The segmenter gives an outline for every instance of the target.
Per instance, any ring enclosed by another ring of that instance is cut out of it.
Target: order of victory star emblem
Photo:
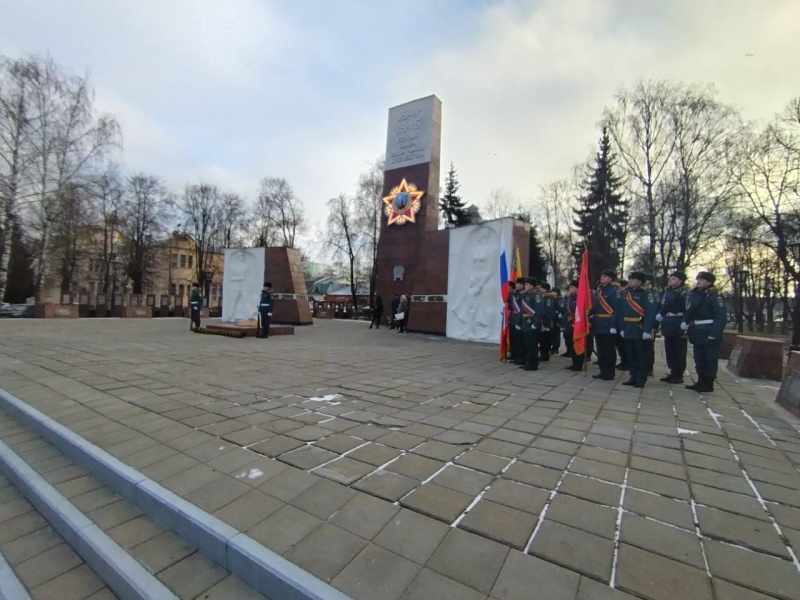
[[[418,190],[414,184],[408,184],[404,177],[400,184],[392,189],[389,195],[383,198],[385,206],[384,211],[388,218],[388,225],[396,224],[401,225],[405,224],[406,222],[415,223],[415,216],[421,207],[421,199],[425,192]]]

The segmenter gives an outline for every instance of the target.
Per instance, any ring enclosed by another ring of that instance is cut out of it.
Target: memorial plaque
[[[167,307],[167,309],[170,305],[170,299],[169,295],[161,295],[160,300],[160,305],[162,308]]]
[[[79,297],[79,304],[84,305],[90,304],[89,303],[89,295],[85,293],[81,293]]]
[[[106,307],[106,298],[104,294],[97,294],[96,299],[95,305],[98,307]]]
[[[120,294],[115,294],[113,302],[114,302],[114,306],[123,306],[123,296]]]
[[[183,298],[179,296],[176,296],[175,299],[174,304],[175,308],[182,308],[183,306]]]
[[[434,119],[438,100],[434,95],[403,104],[390,110],[387,135],[387,143],[385,157],[385,171],[430,162],[432,154],[432,133],[434,126]]]
[[[71,312],[69,308],[61,307],[56,307],[54,310],[54,316],[61,318],[67,318],[71,317]]]
[[[61,295],[61,304],[71,304],[72,302],[71,298],[71,294],[67,293]]]
[[[149,306],[153,307],[155,306],[155,302],[156,296],[153,294],[148,294],[146,298],[146,305]]]

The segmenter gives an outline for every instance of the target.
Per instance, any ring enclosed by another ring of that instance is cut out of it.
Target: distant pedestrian
[[[203,304],[203,298],[200,291],[199,283],[194,282],[192,286],[192,291],[190,297],[190,313],[191,317],[190,330],[194,329],[195,331],[200,329],[201,323],[201,311]]]
[[[406,333],[406,328],[408,317],[409,302],[406,295],[404,294],[400,296],[397,312],[395,316],[398,326],[398,333]]]
[[[274,303],[272,293],[272,287],[270,282],[264,282],[259,303],[259,315],[261,327],[261,337],[265,339],[269,337],[271,319],[273,312]]]
[[[372,320],[369,329],[372,329],[374,324],[378,330],[380,327],[380,323],[383,313],[383,304],[381,296],[376,296],[374,304],[372,311]]]
[[[398,325],[395,315],[398,313],[398,309],[400,302],[400,295],[396,293],[392,301],[391,306],[390,321],[389,325],[390,329],[395,329]]]

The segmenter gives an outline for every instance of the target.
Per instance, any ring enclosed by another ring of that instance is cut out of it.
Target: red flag
[[[588,314],[592,304],[592,300],[588,274],[588,251],[584,251],[582,256],[577,297],[577,304],[574,323],[573,340],[574,352],[578,355],[584,354],[586,350],[586,339],[589,334],[590,327],[589,326]]]

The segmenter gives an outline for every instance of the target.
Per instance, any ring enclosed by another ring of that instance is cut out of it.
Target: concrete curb
[[[0,600],[31,600],[30,596],[25,589],[10,566],[0,553]]]
[[[121,600],[178,600],[176,596],[83,514],[4,443],[0,440],[0,470],[49,523]],[[9,596],[16,599],[20,596]]]
[[[269,598],[292,600],[349,600],[348,596],[307,572],[292,564],[239,531],[170,491],[4,390],[0,389],[0,408],[34,431],[121,496],[131,502],[161,525],[172,530],[197,547],[200,552]]]

